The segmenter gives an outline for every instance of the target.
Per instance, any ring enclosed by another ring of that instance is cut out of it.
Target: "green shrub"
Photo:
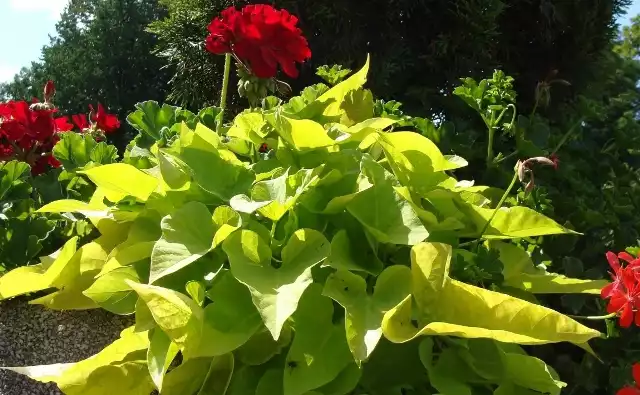
[[[557,395],[565,385],[553,369],[518,346],[569,342],[590,352],[588,342],[600,333],[536,302],[535,294],[597,294],[606,281],[571,279],[537,267],[522,241],[547,235],[567,235],[576,233],[525,206],[502,206],[507,193],[452,177],[452,172],[468,164],[461,156],[443,155],[432,141],[418,133],[393,130],[399,119],[373,116],[385,105],[375,105],[371,91],[363,89],[369,65],[335,86],[314,85],[286,103],[270,96],[260,108],[243,111],[220,136],[211,130],[221,121],[214,108],[184,117],[181,109],[143,102],[128,120],[142,132],[129,148],[130,156],[143,150],[143,170],[124,162],[80,170],[97,188],[90,201],[58,200],[43,207],[40,212],[83,213],[100,231],[101,237],[79,246],[73,237],[58,254],[27,270],[17,269],[0,278],[1,298],[55,288],[36,302],[58,309],[101,307],[117,314],[135,314],[136,324],[95,357],[74,364],[15,370],[41,381],[54,381],[66,394],[148,394],[157,388],[163,394],[301,394],[472,393],[515,394],[537,392]]]

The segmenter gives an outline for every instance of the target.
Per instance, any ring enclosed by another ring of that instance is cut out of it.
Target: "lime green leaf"
[[[152,283],[187,266],[203,256],[212,249],[215,232],[215,228],[211,214],[206,206],[199,202],[188,202],[172,214],[164,218],[161,225],[163,236],[155,245],[151,257],[151,269],[149,281]]]
[[[228,150],[221,148],[217,134],[199,123],[190,140],[186,138],[179,157],[191,170],[191,174],[199,186],[210,193],[226,201],[239,194],[245,193],[254,181],[255,175],[246,165],[236,158],[235,154]]]
[[[87,217],[94,218],[111,218],[112,216],[106,209],[104,205],[97,205],[76,200],[68,199],[62,199],[49,203],[37,210],[37,212],[44,213],[66,213],[70,212],[79,213]]]
[[[346,395],[351,394],[358,384],[362,375],[362,370],[357,364],[352,363],[342,370],[334,380],[327,384],[319,388],[315,393],[324,395]]]
[[[191,359],[186,361],[175,369],[168,373],[165,377],[162,394],[165,395],[225,395],[230,383],[234,370],[234,361],[232,353],[212,358],[203,358]]]
[[[234,137],[251,142],[256,145],[261,144],[266,136],[263,128],[267,125],[266,121],[261,113],[253,112],[247,112],[238,114],[234,120],[233,124],[226,135],[229,137]]]
[[[132,196],[142,201],[146,201],[151,194],[158,187],[158,180],[130,165],[122,163],[116,163],[96,167],[86,170],[80,172],[88,177],[97,187],[102,188],[108,200],[113,202],[117,202],[127,196]]]
[[[205,285],[200,281],[190,281],[186,284],[185,288],[187,292],[191,297],[198,305],[202,307],[204,303],[205,299]]]
[[[152,253],[156,241],[145,241],[126,246],[118,246],[117,249],[114,249],[108,258],[107,262],[102,269],[100,276],[104,275],[114,270],[125,267],[150,257]]]
[[[541,344],[567,341],[576,344],[582,344],[593,338],[600,336],[599,332],[580,324],[572,319],[548,308],[506,295],[470,285],[448,278],[446,271],[451,258],[451,246],[435,243],[426,243],[419,246],[412,251],[413,290],[419,319],[417,325],[414,319],[412,296],[407,296],[403,302],[385,314],[382,326],[383,332],[388,339],[396,343],[408,341],[422,335],[445,335],[472,338],[488,338],[507,343],[532,344]]]
[[[165,184],[171,189],[178,190],[186,186],[190,182],[191,178],[189,174],[187,165],[174,156],[163,150],[159,150],[157,156],[160,173]]]
[[[424,240],[430,235],[421,222],[415,211],[408,202],[397,193],[389,183],[382,183],[357,194],[347,205],[347,210],[379,241],[386,243],[410,245],[414,245]]]
[[[294,316],[296,327],[296,333],[290,349],[287,356],[284,377],[284,395],[300,395],[329,383],[338,377],[341,371],[349,365],[353,360],[348,347],[343,326],[332,324],[333,308],[331,300],[321,295],[321,287],[313,284],[305,293],[300,301],[300,305]]]
[[[367,76],[369,69],[369,56],[367,56],[367,60],[363,68],[342,82],[336,85],[320,96],[316,101],[311,103],[308,107],[322,103],[328,104],[323,111],[323,115],[329,117],[340,117],[345,112],[342,108],[345,98],[349,92],[361,88],[367,80]]]
[[[200,336],[187,339],[184,351],[184,355],[188,358],[223,355],[236,349],[246,343],[262,325],[262,321],[257,309],[252,302],[251,295],[247,288],[236,280],[226,269],[216,275],[214,285],[207,293],[208,298],[214,302],[204,307],[203,325]]]
[[[162,392],[162,386],[165,374],[174,359],[179,351],[178,347],[161,329],[155,329],[152,333],[147,354],[147,364],[151,378],[158,391]]]
[[[476,339],[468,342],[466,347],[462,349],[461,354],[479,375],[490,381],[505,384],[510,382],[519,386],[547,394],[559,395],[561,390],[566,384],[558,380],[557,373],[540,359],[528,355],[520,349],[511,350],[504,344],[500,344],[494,341],[486,339]]]
[[[282,267],[276,268],[271,264],[272,258],[270,246],[256,232],[244,230],[231,234],[223,244],[224,251],[228,255],[232,273],[237,279],[248,287],[252,295],[253,302],[258,309],[265,324],[275,339],[279,338],[282,327],[286,321],[296,309],[300,298],[305,289],[312,283],[311,268],[326,258],[329,254],[330,247],[326,239],[320,232],[309,229],[302,229],[295,231],[282,251]]]
[[[126,282],[128,280],[135,282],[140,282],[140,277],[135,267],[130,266],[117,269],[110,272],[105,275],[98,278],[95,281],[87,290],[83,291],[84,295],[91,299],[102,308],[115,314],[125,315],[134,313],[136,303],[138,296]]]
[[[114,389],[123,394],[146,395],[154,388],[150,380],[145,366],[134,361],[138,354],[145,351],[149,345],[147,332],[134,333],[131,327],[123,331],[119,339],[105,348],[99,353],[85,360],[72,364],[63,364],[22,368],[7,368],[41,382],[55,382],[65,394],[80,395],[108,395]],[[108,380],[114,380],[111,384]]]
[[[254,336],[234,352],[237,359],[245,365],[262,365],[281,352],[283,348],[287,347],[290,343],[292,338],[292,331],[286,324],[282,330],[281,335],[278,340],[274,340],[270,332],[266,330],[259,331]]]
[[[381,133],[377,135],[391,167],[398,178],[407,186],[411,187],[417,192],[424,195],[433,188],[440,174],[433,174],[447,170],[451,170],[468,165],[461,157],[449,158],[444,156],[432,141],[418,133],[412,132],[395,132],[393,133]]]
[[[560,225],[551,219],[529,208],[518,206],[517,207],[503,208],[499,209],[485,232],[482,236],[487,239],[506,239],[561,234],[579,234],[576,232],[568,229]],[[478,230],[483,229],[485,224],[491,217],[494,210],[475,206],[469,205],[470,215],[474,215],[473,221],[477,223]]]
[[[148,307],[153,318],[159,327],[177,344],[181,345],[186,341],[189,336],[198,336],[202,323],[204,314],[202,308],[185,295],[172,290],[156,286],[140,284],[129,281],[126,281],[128,285],[135,290]]]
[[[405,266],[394,265],[385,269],[378,278],[374,289],[373,296],[367,295],[367,283],[362,277],[345,270],[340,270],[332,274],[327,278],[323,294],[333,299],[345,308],[345,329],[347,337],[347,341],[357,363],[360,364],[368,359],[382,336],[381,324],[384,313],[398,304],[411,292],[411,270]]]
[[[255,391],[255,395],[278,395],[283,394],[283,373],[282,369],[271,369],[266,371],[259,381]]]
[[[370,360],[363,366],[363,374],[359,385],[371,394],[386,394],[401,395],[398,389],[410,386],[414,388],[423,387],[428,380],[427,373],[420,360],[418,342],[412,342],[401,344],[394,344],[383,338],[371,356]]]
[[[343,125],[353,125],[372,118],[373,116],[373,112],[374,102],[372,92],[367,89],[351,90],[345,97],[345,99],[340,108],[345,111],[340,121]]]
[[[335,234],[331,242],[331,253],[326,264],[334,268],[355,271],[363,271],[375,275],[379,274],[382,270],[383,264],[371,249],[367,245],[363,245],[362,239],[359,243],[351,239],[346,230],[342,229]]]
[[[428,371],[430,384],[442,394],[461,395],[472,395],[471,388],[465,383],[466,379],[469,375],[464,362],[457,355],[455,350],[451,349],[445,349],[440,355],[436,363]]]
[[[237,364],[230,384],[226,394],[224,395],[255,395],[260,381],[265,371],[266,366],[250,366]],[[282,377],[282,372],[280,369],[280,377]],[[276,392],[271,394],[277,394]]]
[[[335,140],[340,144],[344,144],[352,142],[360,142],[373,133],[379,132],[396,123],[397,121],[390,118],[370,118],[356,124],[348,128],[344,136]]]
[[[303,119],[299,120],[285,117],[281,115],[277,119],[277,130],[282,139],[286,142],[293,148],[298,151],[304,151],[333,146],[336,142],[330,138],[327,132],[321,124],[309,119]]]
[[[49,266],[45,268],[42,264],[31,266],[25,266],[17,268],[3,275],[0,279],[0,299],[6,299],[25,294],[39,291],[56,286],[56,284],[67,284],[70,278],[74,276],[77,268],[70,264],[76,252],[77,236],[68,240],[58,254],[54,262]]]
[[[539,392],[533,391],[530,390],[511,383],[505,383],[507,384],[502,384],[494,391],[493,395],[539,395]]]
[[[565,294],[576,293],[582,293],[599,295],[602,288],[610,282],[603,280],[584,280],[571,278],[555,273],[550,273],[543,269],[536,267],[528,253],[516,245],[493,240],[489,245],[491,249],[495,249],[499,252],[503,267],[504,285],[524,290],[536,294],[561,293]]]

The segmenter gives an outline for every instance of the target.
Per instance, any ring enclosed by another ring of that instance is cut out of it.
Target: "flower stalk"
[[[221,132],[222,125],[224,122],[224,113],[226,109],[227,99],[227,94],[230,76],[231,64],[231,54],[226,52],[225,57],[225,62],[224,66],[222,86],[220,102],[220,119],[216,126],[216,131],[219,135]]]

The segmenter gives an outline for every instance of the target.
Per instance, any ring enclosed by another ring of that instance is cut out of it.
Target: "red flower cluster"
[[[610,300],[606,310],[610,313],[618,313],[620,317],[620,326],[627,328],[635,321],[636,326],[640,326],[640,312],[637,311],[640,306],[640,258],[635,258],[626,252],[622,252],[617,255],[612,252],[607,252],[606,257],[613,271],[611,274],[613,282],[606,286],[601,291],[601,298]],[[627,262],[626,267],[621,265],[620,260]]]
[[[298,75],[296,62],[301,63],[310,58],[311,54],[308,44],[300,29],[296,27],[299,19],[285,10],[277,10],[269,5],[260,4],[245,6],[240,12],[233,7],[228,8],[221,13],[221,17],[214,19],[208,27],[210,34],[206,39],[206,49],[215,54],[231,53],[241,62],[247,62],[251,71],[259,78],[273,78],[276,74],[278,64],[286,74],[295,79]]]
[[[88,120],[85,114],[72,115],[72,119],[75,125],[82,131],[96,129],[100,130],[105,134],[109,134],[115,132],[120,126],[120,122],[116,115],[110,114],[107,113],[105,108],[99,103],[97,112],[95,111],[93,106],[89,104],[90,114],[89,118],[91,123]]]
[[[73,125],[69,121],[68,117],[54,117],[57,111],[52,103],[52,99],[55,94],[55,87],[52,81],[48,81],[44,88],[45,101],[40,103],[35,99],[31,105],[24,101],[10,101],[6,103],[0,103],[0,161],[16,159],[26,162],[30,165],[34,175],[43,173],[49,167],[60,167],[60,163],[54,158],[51,151],[60,138],[59,133],[73,131]],[[94,114],[93,107],[89,106],[92,112],[91,118],[93,124],[89,124],[84,115],[76,115],[72,117],[76,125],[80,128],[81,132],[87,129],[94,133],[98,129],[98,133],[112,133],[121,126],[116,116],[107,113],[102,106],[98,104],[98,111]]]
[[[633,364],[632,371],[633,377],[635,382],[635,386],[626,386],[618,391],[615,395],[640,395],[640,363]]]
[[[54,117],[56,110],[31,106],[25,101],[11,101],[7,103],[0,103],[0,160],[19,159],[31,164],[33,174],[39,174],[45,171],[47,166],[60,167],[59,162],[53,158],[51,151],[59,139],[56,133],[69,131],[74,129],[66,117]]]

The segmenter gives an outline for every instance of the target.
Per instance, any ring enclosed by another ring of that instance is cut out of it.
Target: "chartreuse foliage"
[[[588,341],[601,334],[554,310],[502,292],[515,289],[526,293],[594,293],[602,282],[573,279],[536,269],[527,253],[509,239],[573,233],[552,220],[526,207],[505,207],[493,217],[495,204],[488,188],[455,179],[450,172],[467,164],[461,157],[444,155],[428,138],[413,132],[392,132],[394,119],[373,117],[372,93],[364,89],[369,63],[363,69],[331,88],[318,84],[286,103],[268,97],[261,107],[240,113],[220,137],[202,121],[178,122],[173,109],[144,103],[129,120],[141,125],[141,136],[129,151],[133,153],[145,139],[156,142],[146,147],[145,166],[118,163],[89,168],[81,173],[97,187],[90,201],[62,200],[43,207],[42,212],[72,212],[89,218],[102,233],[95,241],[78,247],[72,238],[56,256],[43,258],[41,265],[11,272],[0,281],[2,299],[49,288],[55,292],[34,301],[58,309],[100,307],[118,314],[135,314],[136,324],[98,355],[70,366],[13,368],[40,381],[55,381],[66,394],[149,394],[154,388],[162,394],[264,395],[431,394],[558,394],[564,384],[544,361],[528,355],[516,344],[533,345],[566,341],[589,350]],[[481,265],[489,252],[497,256],[498,272],[490,290],[456,279],[454,267],[460,263]],[[462,238],[481,239],[468,249],[459,244]]]
[[[52,150],[54,157],[63,164],[64,169],[51,169],[45,173],[37,176],[32,175],[29,164],[15,160],[0,163],[0,272],[33,263],[38,261],[38,256],[51,253],[61,246],[70,237],[78,236],[85,240],[95,237],[92,224],[85,219],[70,215],[46,216],[36,212],[38,208],[52,201],[65,198],[86,199],[93,193],[93,186],[79,174],[81,170],[115,162],[117,158],[117,148],[104,142],[97,142],[91,135],[68,132],[60,135],[60,140]]]

